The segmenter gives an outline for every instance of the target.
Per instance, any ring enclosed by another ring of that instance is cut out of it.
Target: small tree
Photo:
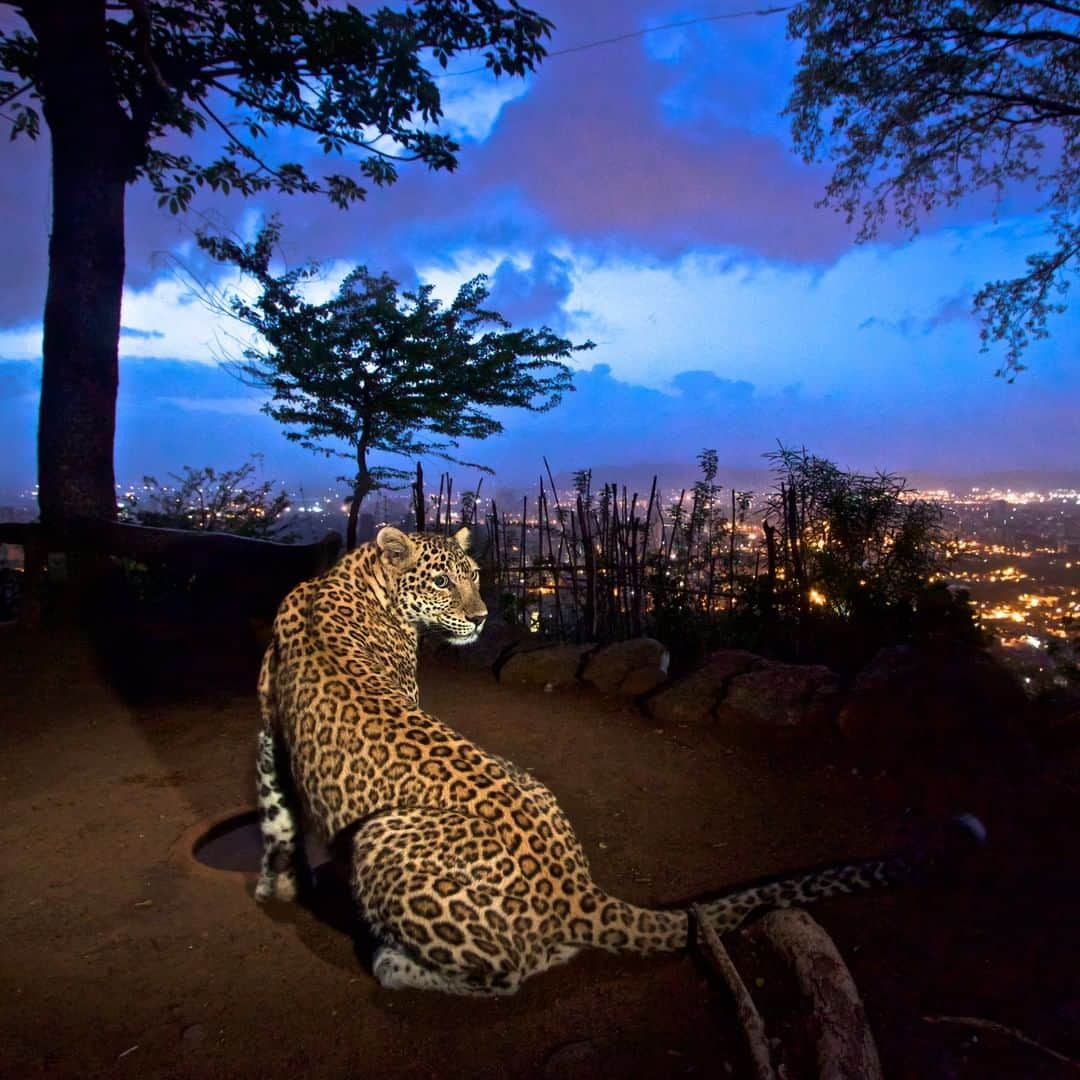
[[[966,599],[949,594],[942,575],[953,550],[939,504],[912,496],[903,478],[885,472],[870,476],[842,470],[834,463],[803,451],[783,447],[767,455],[777,479],[766,500],[763,524],[768,542],[766,578],[747,583],[743,613],[759,622],[766,637],[780,637],[774,644],[800,655],[822,655],[828,645],[836,645],[849,662],[880,645],[939,631],[974,640],[978,637]]]
[[[767,498],[765,520],[778,529],[783,562],[782,579],[795,609],[812,603],[846,617],[871,604],[908,603],[923,585],[941,570],[950,551],[939,504],[910,496],[904,479],[884,472],[871,476],[845,471],[833,463],[802,450],[782,448],[767,455],[776,475],[776,485]]]
[[[545,328],[514,331],[500,315],[483,307],[489,292],[483,275],[463,285],[449,308],[434,298],[432,285],[399,293],[398,283],[386,274],[374,275],[361,265],[347,275],[333,299],[316,305],[303,299],[298,286],[320,273],[314,264],[276,276],[270,272],[271,253],[281,230],[273,221],[248,245],[225,238],[202,236],[199,243],[218,261],[235,264],[262,289],[252,302],[234,294],[226,303],[232,314],[259,332],[266,346],[247,348],[235,368],[245,381],[273,392],[263,411],[288,427],[286,437],[318,453],[355,459],[346,546],[355,547],[357,518],[362,501],[372,490],[411,478],[410,470],[368,463],[373,451],[414,458],[430,454],[465,465],[454,453],[460,438],[483,439],[502,430],[502,423],[487,410],[502,406],[540,411],[552,408],[572,386],[571,372],[563,360],[592,344],[574,345]],[[349,445],[349,452],[336,448],[339,441]]]
[[[144,476],[142,491],[125,493],[122,518],[145,525],[168,528],[222,532],[255,538],[288,542],[296,538],[289,530],[291,522],[283,519],[289,508],[289,497],[284,491],[273,494],[274,482],[266,481],[251,485],[256,463],[249,461],[238,468],[219,472],[208,466],[198,470],[184,465],[182,475],[170,474],[174,486],[162,484],[153,476]]]
[[[1080,7],[1070,3],[986,3],[979,0],[918,0],[889,4],[868,4],[847,0],[803,0],[789,14],[789,35],[805,43],[789,107],[795,146],[808,161],[826,157],[836,163],[824,200],[860,222],[860,238],[872,237],[886,219],[894,215],[909,229],[937,205],[953,205],[970,193],[986,188],[999,195],[1009,182],[1033,182],[1044,194],[1055,247],[1029,255],[1025,274],[984,285],[973,301],[983,316],[983,347],[1000,340],[1007,346],[1004,372],[1011,378],[1025,366],[1019,360],[1030,340],[1045,337],[1047,316],[1063,309],[1061,300],[1080,257],[1080,223],[1075,212],[1080,191],[1080,109],[1077,56],[1080,51]]]

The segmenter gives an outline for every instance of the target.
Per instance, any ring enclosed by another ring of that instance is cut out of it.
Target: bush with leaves
[[[289,509],[289,496],[282,491],[274,492],[275,484],[271,481],[253,482],[257,464],[251,460],[238,468],[219,471],[209,466],[199,469],[183,466],[183,475],[169,474],[175,485],[161,484],[154,476],[144,476],[141,491],[125,493],[121,519],[143,525],[188,530],[203,530],[287,543],[296,539],[291,520],[284,518]]]
[[[942,506],[913,495],[903,478],[887,473],[867,475],[842,470],[832,462],[800,450],[782,447],[768,455],[777,479],[766,500],[763,525],[767,541],[767,572],[746,583],[736,621],[742,635],[752,634],[764,647],[804,659],[823,659],[843,667],[854,665],[883,644],[940,634],[973,641],[981,640],[967,595],[950,591],[943,577],[956,546],[944,527]]]

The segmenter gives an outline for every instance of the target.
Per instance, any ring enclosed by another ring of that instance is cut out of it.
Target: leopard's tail
[[[828,897],[934,879],[956,865],[971,850],[986,843],[986,831],[981,821],[972,814],[962,814],[952,820],[950,827],[928,843],[906,853],[833,864],[751,883],[728,891],[716,898],[677,910],[652,910],[638,907],[610,897],[598,895],[587,920],[575,920],[579,928],[573,943],[603,948],[608,951],[647,954],[675,951],[693,944],[697,919],[705,921],[721,935],[735,929],[754,913],[762,909],[808,905]]]

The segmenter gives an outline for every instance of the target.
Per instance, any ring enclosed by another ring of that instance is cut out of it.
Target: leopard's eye
[[[480,577],[480,573],[478,569],[473,569],[471,575],[473,581],[479,581]]]
[[[433,578],[433,583],[436,588],[444,589],[449,587],[450,583],[448,576],[440,573]]]

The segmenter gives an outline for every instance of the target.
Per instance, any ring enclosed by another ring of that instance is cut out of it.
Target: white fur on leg
[[[259,734],[256,766],[261,837],[263,847],[259,879],[255,891],[255,899],[262,904],[272,899],[291,901],[296,899],[298,888],[296,869],[297,837],[298,830],[294,813],[288,803],[277,776],[277,761],[274,736],[270,729],[264,728]]]
[[[373,962],[373,973],[383,987],[389,989],[402,989],[409,988],[440,991],[446,993],[471,996],[488,996],[512,994],[516,990],[519,979],[500,987],[469,981],[463,975],[447,974],[421,965],[395,946],[384,944],[376,951]]]

